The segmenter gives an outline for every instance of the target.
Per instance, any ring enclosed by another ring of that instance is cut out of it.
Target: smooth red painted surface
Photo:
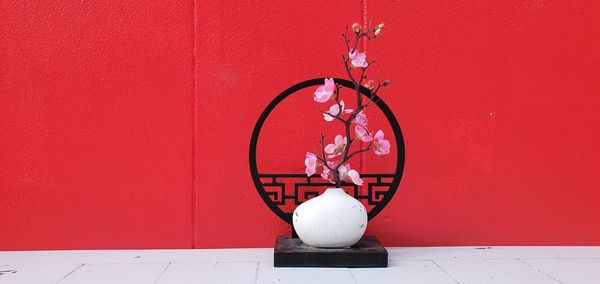
[[[1,9],[0,116],[0,249],[176,248],[192,246],[191,205],[192,188],[193,70],[193,4],[185,2],[157,3],[137,1],[118,3],[104,3],[93,1],[79,1],[71,3],[15,1],[2,1]]]
[[[600,96],[600,3],[593,1],[564,2],[558,1],[464,1],[453,3],[440,1],[435,6],[417,2],[409,2],[399,5],[391,1],[378,2],[369,6],[369,14],[385,20],[390,28],[384,40],[391,39],[393,47],[369,44],[370,55],[383,59],[378,67],[386,74],[390,74],[395,94],[387,97],[400,117],[406,138],[407,150],[406,172],[401,194],[380,218],[371,223],[371,232],[382,235],[385,243],[413,245],[458,245],[481,244],[508,245],[600,245],[600,211],[597,204],[600,199]]]
[[[342,77],[340,32],[346,24],[365,19],[387,23],[380,41],[366,43],[367,56],[378,60],[369,75],[391,79],[392,86],[380,94],[395,113],[403,129],[406,146],[406,168],[399,192],[386,209],[369,224],[368,233],[375,234],[387,245],[599,245],[600,149],[600,4],[596,2],[504,1],[412,2],[355,0],[347,1],[226,2],[116,3],[31,4],[14,1],[1,2],[0,88],[0,249],[228,247],[270,247],[276,235],[290,231],[263,203],[252,184],[248,166],[248,146],[252,129],[263,108],[284,89],[306,79],[325,76]],[[301,96],[275,111],[261,135],[259,162],[267,169],[303,170],[303,152],[312,149],[322,122],[307,93],[304,101]],[[387,170],[395,160],[365,155],[357,162],[364,171]],[[370,124],[386,127],[379,114],[372,110]]]

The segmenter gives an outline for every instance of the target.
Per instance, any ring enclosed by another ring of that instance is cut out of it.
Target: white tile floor
[[[273,249],[179,250],[44,251],[30,252],[0,252],[0,284],[15,283],[37,284],[106,283],[114,284],[123,283],[129,284],[204,283],[210,284],[229,283],[372,283],[380,284],[391,283],[503,283],[508,284],[525,283],[532,284],[559,283],[568,284],[573,283],[600,284],[600,247],[440,247],[436,248],[388,248],[390,267],[371,269],[273,268]]]

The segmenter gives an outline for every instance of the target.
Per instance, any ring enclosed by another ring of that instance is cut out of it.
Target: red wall
[[[0,249],[164,248],[273,246],[274,237],[290,230],[263,203],[252,184],[247,161],[250,134],[262,109],[285,88],[306,79],[325,76],[342,77],[340,32],[346,24],[365,19],[387,23],[381,39],[365,46],[369,58],[378,59],[370,75],[391,79],[393,85],[380,94],[395,113],[403,129],[406,146],[406,167],[399,191],[386,209],[369,224],[368,233],[377,235],[386,245],[600,245],[600,212],[597,205],[600,198],[600,95],[600,4],[596,1],[433,1],[288,1],[214,2],[80,2],[64,4],[30,3],[10,0],[0,2],[0,134]],[[260,160],[268,167],[302,172],[303,152],[311,149],[317,137],[313,130],[323,125],[307,94],[307,102],[300,97],[274,115],[262,136]],[[359,166],[365,171],[385,169],[395,160],[364,155]],[[371,124],[386,124],[374,112]]]
[[[58,4],[51,1],[2,1],[0,86],[1,107],[0,122],[0,249],[117,248],[192,247],[192,241],[192,142],[194,89],[193,62],[193,4],[184,2],[158,3],[131,1],[103,3],[96,1],[81,1]]]

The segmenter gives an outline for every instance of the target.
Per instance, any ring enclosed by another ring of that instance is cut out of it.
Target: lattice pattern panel
[[[292,213],[295,208],[301,203],[322,193],[327,188],[336,186],[316,175],[309,177],[303,174],[259,174],[260,180],[264,189],[269,197],[271,202],[275,204],[285,213]],[[368,211],[381,202],[390,188],[394,174],[360,174],[364,184],[361,187],[351,183],[344,183],[342,186],[347,193],[363,203]]]

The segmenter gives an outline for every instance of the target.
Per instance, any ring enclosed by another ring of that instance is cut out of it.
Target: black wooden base
[[[298,238],[293,238],[289,236],[278,236],[276,242],[274,253],[274,266],[277,267],[387,267],[388,263],[388,256],[387,251],[375,237],[370,236],[364,237],[356,244],[349,248],[317,248],[306,245]]]

